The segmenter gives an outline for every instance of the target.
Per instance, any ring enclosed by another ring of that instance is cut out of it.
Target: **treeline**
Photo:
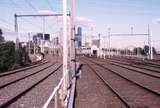
[[[139,54],[147,56],[149,53],[149,46],[147,45],[145,45],[144,48],[138,47],[133,49],[133,53],[135,54]],[[157,52],[155,48],[153,47],[152,46],[152,51],[154,55],[157,55]]]
[[[16,51],[15,48],[15,43],[13,42],[3,42],[5,43],[1,43],[0,46],[0,72],[2,72],[10,69],[19,68],[19,67],[27,65],[31,63],[31,59],[30,61],[29,56],[27,52],[26,53],[26,48],[21,46],[20,44],[19,47]]]
[[[146,45],[142,48],[143,47],[136,47],[132,50],[128,49],[121,49],[111,48],[110,51],[113,52],[117,52],[117,51],[121,53],[119,54],[125,55],[126,53],[129,54],[134,54],[135,55],[140,54],[146,56],[149,54],[149,47],[150,46]],[[152,46],[152,51],[154,55],[157,55],[157,52],[155,48],[153,47]],[[109,51],[109,49],[105,49],[105,51]],[[104,50],[103,48],[102,50]]]

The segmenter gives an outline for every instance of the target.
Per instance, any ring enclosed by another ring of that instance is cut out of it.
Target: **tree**
[[[2,36],[3,34],[2,29],[0,29],[0,43],[4,42],[4,37]]]
[[[14,42],[8,42],[4,43],[1,43],[0,48],[0,72],[5,71],[11,68],[12,68],[13,64],[14,66],[15,58],[15,46]]]
[[[144,49],[144,54],[147,55],[149,54],[149,46],[147,45],[145,45],[143,51]]]
[[[149,46],[147,45],[145,45],[143,51],[144,49],[144,54],[147,55],[149,54]],[[157,54],[155,47],[152,47],[153,54],[157,55],[155,54]]]

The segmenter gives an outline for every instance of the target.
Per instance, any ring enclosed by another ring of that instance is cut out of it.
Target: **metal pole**
[[[43,15],[43,40],[45,37],[44,38],[45,35],[45,17]],[[44,41],[42,41],[41,45],[42,43],[42,51],[44,54]]]
[[[153,59],[152,47],[152,43],[151,40],[152,42],[151,37],[150,27],[148,23],[148,40],[149,52],[149,59]]]
[[[101,58],[100,46],[100,40],[101,42],[100,37],[100,33],[98,34],[99,40],[99,57]]]
[[[150,29],[150,45],[151,49],[150,47],[151,51],[151,61],[153,58],[153,52],[152,39],[152,31]]]
[[[18,49],[19,47],[19,38],[18,34],[19,36],[18,31],[18,25],[17,18],[17,14],[14,15],[15,23],[15,27],[16,39],[16,47],[14,48]]]
[[[76,11],[76,0],[72,0],[71,3],[71,41],[70,56],[70,63],[71,67],[72,77],[75,76],[76,63],[76,59],[75,46],[75,25]]]
[[[65,78],[65,73],[67,72],[67,67],[68,63],[67,65],[68,53],[68,47],[67,40],[68,42],[67,37],[67,13],[66,15],[67,11],[67,0],[63,0],[63,75]],[[63,99],[64,99],[67,92],[66,90],[68,89],[66,89],[67,85],[66,79],[65,79],[63,85]]]
[[[109,46],[109,59],[111,55],[110,54],[110,34],[111,28],[108,28],[108,34],[109,44],[108,48]]]
[[[29,38],[28,36],[29,39],[28,43],[29,45],[28,52],[30,55],[30,48],[31,50],[30,45],[30,33],[28,33]]]
[[[34,43],[34,56],[36,53],[36,47],[35,49],[36,45],[35,47],[35,41]]]
[[[43,36],[45,33],[45,17],[43,15]]]
[[[106,55],[105,52],[105,36],[104,38],[104,60]]]

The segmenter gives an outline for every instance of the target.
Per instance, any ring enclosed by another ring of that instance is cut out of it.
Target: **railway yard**
[[[0,0],[0,10],[4,10],[0,14],[0,84],[0,108],[160,108],[160,37],[160,14],[159,12],[160,8],[160,0],[154,0],[150,1],[144,0],[64,0]]]
[[[87,57],[83,56],[79,56],[78,60],[82,66],[81,70],[81,74],[79,78],[77,78],[76,85],[76,92],[74,102],[75,100],[74,107],[77,108],[160,108],[160,63],[159,61],[152,61],[142,60],[127,58],[121,58],[117,57],[104,59]],[[0,108],[7,108],[5,107],[14,108],[41,108],[47,100],[50,95],[59,82],[62,76],[62,61],[60,57],[55,57],[51,55],[47,55],[45,60],[31,66],[26,67],[15,70],[10,71],[0,74]],[[53,100],[48,107],[54,107],[54,98]]]
[[[103,60],[105,59],[90,58],[84,57],[80,57],[80,60],[83,65],[81,78],[77,80],[77,92],[75,104],[75,108],[160,108],[160,72],[159,74],[160,65],[159,61],[146,61],[133,59],[121,58],[114,58]]]
[[[60,61],[58,61],[57,57],[49,56],[48,57],[47,55],[46,60],[41,63],[25,68],[23,68],[0,74],[0,81],[1,79],[0,86],[0,108],[4,108],[8,107],[13,108],[39,108],[43,106],[43,105],[46,101],[56,85],[57,85],[59,81],[62,76],[62,65]]]

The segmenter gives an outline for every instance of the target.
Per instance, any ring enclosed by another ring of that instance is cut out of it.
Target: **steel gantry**
[[[133,33],[133,27],[131,27],[131,33],[129,34],[112,34],[111,32],[111,28],[108,28],[108,36],[109,46],[108,44],[109,50],[109,59],[111,55],[110,54],[110,48],[111,50],[110,45],[110,38],[114,36],[147,36],[148,38],[149,54],[148,57],[149,59],[153,59],[153,55],[152,46],[152,33],[151,33],[149,25],[148,24],[148,29],[147,33],[142,33],[136,34],[138,33]]]
[[[18,21],[18,17],[43,17],[43,27],[45,24],[45,17],[58,16],[63,16],[63,14],[14,14],[14,20],[15,26],[14,27],[16,35],[16,48],[18,48],[19,38],[19,34]],[[44,26],[43,28],[43,34],[45,31]],[[69,12],[68,14],[66,13],[67,16],[70,16]]]

